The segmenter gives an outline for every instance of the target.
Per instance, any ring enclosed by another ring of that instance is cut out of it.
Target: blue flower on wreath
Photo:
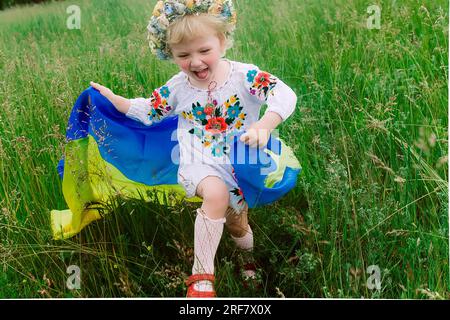
[[[168,15],[168,16],[172,14],[173,12],[173,8],[170,4],[166,3],[165,6],[164,10],[166,15]]]
[[[254,80],[257,74],[257,70],[250,70],[247,74],[247,81],[253,83]]]
[[[196,105],[197,106],[193,106],[193,114],[196,119],[200,120],[204,120],[206,119],[206,115],[202,106]]]
[[[231,17],[232,15],[230,8],[228,4],[225,4],[222,11],[221,15],[227,18]]]
[[[156,49],[156,55],[158,59],[164,59],[166,58],[166,54],[160,49]]]
[[[163,32],[163,30],[159,22],[156,18],[157,17],[152,17],[147,28],[150,32],[154,34],[158,34],[162,32]]]
[[[241,112],[239,105],[231,105],[227,110],[227,116],[231,118],[235,118],[238,117]]]
[[[165,98],[168,98],[170,94],[170,91],[168,87],[166,86],[165,86],[161,88],[160,91],[161,96]]]

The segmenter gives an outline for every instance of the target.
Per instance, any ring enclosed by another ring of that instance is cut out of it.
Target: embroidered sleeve
[[[174,90],[175,90],[171,80],[165,85],[153,91],[149,98],[140,98],[130,99],[131,104],[129,110],[126,115],[128,117],[143,123],[143,124],[148,126],[161,121],[173,113],[175,108]]]
[[[267,72],[259,70],[256,66],[251,66],[246,73],[246,87],[250,95],[254,98],[258,100],[261,104],[266,103],[268,107],[266,112],[272,111],[278,113],[284,122],[294,111],[297,100],[297,96],[293,90],[277,77]]]
[[[247,78],[247,84],[249,87],[249,93],[253,96],[255,96],[258,100],[262,101],[266,101],[269,95],[273,94],[273,89],[277,83],[277,79],[273,76],[267,72],[261,71],[255,68],[248,71],[246,76]]]

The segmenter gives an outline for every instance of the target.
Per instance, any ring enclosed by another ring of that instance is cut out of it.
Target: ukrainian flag
[[[65,153],[58,165],[58,172],[62,180],[63,194],[69,209],[61,211],[51,210],[51,226],[54,239],[65,239],[75,235],[91,222],[101,218],[113,197],[137,198],[152,201],[158,200],[170,205],[185,199],[189,201],[202,201],[197,197],[186,199],[186,192],[177,182],[178,165],[171,158],[179,156],[179,147],[174,132],[177,128],[178,116],[173,116],[151,126],[146,126],[125,116],[114,108],[111,102],[90,86],[77,99],[71,113],[67,127]],[[283,196],[295,186],[301,167],[292,150],[279,139],[272,136],[265,151],[247,147],[237,139],[232,143],[230,156],[238,183],[250,208],[271,203]]]

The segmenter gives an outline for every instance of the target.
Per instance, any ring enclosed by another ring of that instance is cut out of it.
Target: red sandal
[[[251,262],[249,263],[244,264],[242,269],[244,270],[242,271],[252,271],[256,273],[257,269],[255,264]]]
[[[214,284],[215,276],[211,274],[194,274],[189,277],[185,282],[188,287],[187,294],[186,298],[212,298],[216,297],[216,295],[215,291],[199,291],[194,288],[194,284],[198,281],[206,280],[210,281]]]
[[[258,276],[258,270],[256,264],[252,262],[249,262],[237,267],[237,271],[241,279],[244,288],[247,289],[258,290],[262,288],[262,286],[260,276]],[[252,277],[245,275],[245,271],[253,271],[256,275]]]

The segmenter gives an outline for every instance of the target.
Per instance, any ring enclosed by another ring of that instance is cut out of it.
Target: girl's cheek
[[[214,54],[212,54],[208,56],[205,60],[205,62],[209,65],[214,65],[218,63],[220,59],[220,55]]]
[[[189,69],[189,61],[184,59],[182,60],[177,61],[178,66],[183,70],[185,71]]]
[[[182,64],[182,68],[186,70],[190,69],[189,68],[189,61],[187,60],[183,60]]]

